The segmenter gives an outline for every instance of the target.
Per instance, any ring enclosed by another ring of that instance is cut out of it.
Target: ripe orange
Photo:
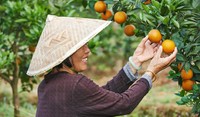
[[[193,76],[193,72],[190,68],[187,72],[183,69],[181,71],[181,76],[183,80],[188,80],[192,78]]]
[[[148,34],[148,36],[149,40],[153,43],[159,43],[161,41],[162,37],[162,36],[159,30],[155,29],[152,29]]]
[[[106,10],[106,12],[101,14],[101,18],[104,20],[108,20],[112,15],[112,12],[110,10]]]
[[[135,26],[130,24],[128,25],[126,25],[124,29],[124,33],[128,36],[132,36],[136,33],[133,31],[135,30]]]
[[[32,45],[29,46],[29,51],[31,52],[35,52],[36,47]]]
[[[174,41],[167,39],[166,40],[162,42],[163,51],[168,54],[173,52],[175,48],[175,44]]]
[[[192,90],[193,86],[195,83],[195,81],[191,80],[183,80],[182,84],[182,88],[186,91],[188,91]]]
[[[151,3],[151,0],[147,0],[143,3],[146,5]]]
[[[127,14],[123,11],[119,11],[115,13],[114,17],[114,21],[120,24],[124,23],[127,19]]]
[[[95,11],[101,13],[105,12],[107,7],[106,3],[103,1],[97,1],[94,6]]]

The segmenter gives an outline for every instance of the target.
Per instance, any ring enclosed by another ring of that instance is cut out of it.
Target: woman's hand
[[[171,55],[167,56],[162,56],[162,50],[163,52],[162,46],[160,46],[156,54],[151,61],[147,69],[147,71],[151,71],[156,74],[160,71],[164,69],[170,65],[176,58],[177,50],[177,49],[176,47],[174,51]]]
[[[142,39],[142,40],[136,49],[133,55],[132,60],[137,66],[139,66],[144,62],[150,59],[154,56],[157,51],[159,46],[160,46],[160,43],[156,44],[157,43],[152,43],[148,40],[148,36],[146,36],[146,37]]]

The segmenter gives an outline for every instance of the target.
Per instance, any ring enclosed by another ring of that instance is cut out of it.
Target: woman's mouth
[[[88,58],[84,58],[83,60],[82,58],[82,62],[87,63]]]

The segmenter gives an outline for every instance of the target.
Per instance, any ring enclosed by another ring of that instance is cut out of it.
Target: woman
[[[58,64],[50,65],[54,62],[50,62],[48,69],[52,68],[52,70],[46,75],[44,80],[41,83],[38,88],[38,106],[36,116],[39,117],[108,117],[127,114],[132,112],[142,99],[148,92],[152,85],[152,81],[157,73],[168,66],[172,62],[175,60],[177,49],[169,56],[165,57],[161,57],[162,51],[162,47],[158,44],[152,44],[148,39],[147,35],[140,43],[136,49],[132,57],[129,58],[129,62],[123,67],[115,77],[104,86],[100,87],[93,82],[89,78],[79,73],[87,69],[87,60],[90,54],[90,50],[87,45],[87,42],[90,40],[85,38],[87,41],[80,41],[72,46],[73,52],[69,48],[64,50],[66,54],[61,57],[63,60]],[[50,25],[59,24],[64,24],[59,20],[67,21],[69,25],[66,27],[72,27],[78,22],[80,23],[76,25],[80,27],[76,30],[76,34],[81,34],[77,32],[80,28],[81,32],[82,32],[81,26],[86,19],[78,19],[68,20],[72,18],[70,18],[53,16],[48,24],[48,17],[47,19],[47,23],[39,41],[36,49],[36,53],[34,53],[28,73],[30,75],[35,75],[40,74],[47,70],[46,66],[36,68],[51,58],[47,56],[42,56],[48,59],[42,59],[41,56],[37,56],[38,52],[43,54],[47,53],[51,55],[51,52],[61,47],[64,40],[68,39],[73,41],[74,37],[67,36],[73,32],[66,34],[65,33],[70,31],[64,27],[64,31],[58,27],[57,27],[62,33],[55,34],[55,32],[51,33],[52,28],[49,30]],[[85,37],[90,38],[94,36],[99,32],[105,28],[108,24],[101,26],[107,21],[101,21],[100,25],[91,23],[92,21],[99,22],[99,20],[90,20],[91,28],[83,30],[89,30],[83,33],[85,34],[88,33]],[[142,77],[138,78],[137,72],[142,64],[144,62],[152,58],[151,62],[148,66],[146,71]],[[50,32],[50,35],[58,35],[51,38],[49,36],[45,36],[45,32]],[[45,52],[41,49],[48,46],[51,51]],[[53,52],[54,58],[58,59],[52,59],[55,61],[60,58],[56,58],[58,55]],[[46,42],[44,41],[44,37],[48,37]],[[32,67],[34,62],[37,66]],[[38,63],[35,61],[40,61],[40,60],[44,61]],[[98,31],[96,32],[94,31],[97,27]],[[92,33],[90,29],[96,33],[90,34]],[[96,28],[92,28],[91,27],[96,26]],[[41,44],[42,42],[48,44]],[[102,29],[98,29],[99,26]],[[85,42],[81,44],[79,42]],[[73,47],[77,47],[74,50]],[[79,47],[76,46],[79,44]],[[88,21],[86,24],[88,25]],[[84,37],[77,37],[82,38]],[[58,46],[51,46],[56,45]]]

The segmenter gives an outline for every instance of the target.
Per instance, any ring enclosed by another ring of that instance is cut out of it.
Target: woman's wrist
[[[141,65],[139,61],[138,60],[134,60],[134,59],[131,55],[129,58],[129,62],[134,69],[139,70],[141,69]],[[135,64],[135,62],[136,62],[136,63]]]
[[[138,58],[139,57],[134,57],[133,55],[132,60],[135,64],[135,65],[139,67],[143,64],[142,63]]]
[[[156,73],[153,71],[147,69],[145,73],[146,74],[150,76],[152,78],[153,82],[157,79]]]
[[[150,65],[147,67],[147,71],[151,71],[156,74],[158,73],[156,69],[153,67],[151,67]]]
[[[153,74],[150,72],[146,71],[145,74],[149,75],[153,80]]]

